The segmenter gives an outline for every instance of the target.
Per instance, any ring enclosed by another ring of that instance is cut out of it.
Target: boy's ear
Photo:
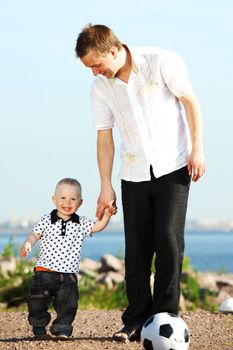
[[[53,204],[55,204],[55,196],[53,194],[52,199]]]
[[[82,205],[83,201],[83,199],[80,199],[79,206],[80,207]]]

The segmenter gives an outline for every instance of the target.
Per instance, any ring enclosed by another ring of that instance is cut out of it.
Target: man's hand
[[[96,217],[99,219],[97,220],[101,220],[104,214],[105,210],[105,208],[109,208],[109,210],[111,214],[112,215],[117,213],[116,199],[116,195],[114,189],[113,191],[112,187],[101,191],[97,202]]]
[[[204,156],[201,152],[193,151],[190,155],[188,159],[188,170],[189,174],[191,177],[192,181],[194,181],[195,182],[199,180],[201,176],[203,176],[206,170],[206,166]]]
[[[199,181],[200,177],[204,175],[206,169],[205,160],[203,152],[202,139],[202,123],[201,110],[197,99],[194,92],[190,92],[180,97],[179,96],[179,100],[183,105],[185,109],[187,119],[189,127],[192,144],[192,151],[188,159],[188,171],[191,178],[193,182]]]

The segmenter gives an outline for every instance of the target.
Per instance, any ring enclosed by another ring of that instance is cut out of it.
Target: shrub
[[[122,308],[126,307],[127,301],[125,291],[124,283],[117,284],[113,289],[109,289],[106,285],[102,285],[96,282],[95,279],[87,276],[83,276],[79,284],[79,309],[93,309],[91,308],[99,309],[107,309]]]

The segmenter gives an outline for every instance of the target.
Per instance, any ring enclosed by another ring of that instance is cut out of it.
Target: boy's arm
[[[105,211],[103,216],[101,220],[96,219],[98,220],[96,222],[93,226],[91,232],[94,233],[101,231],[106,227],[110,219],[111,215],[110,209],[109,208],[105,208]]]
[[[28,255],[31,250],[31,249],[34,245],[40,238],[40,234],[35,232],[31,232],[27,237],[23,245],[20,250],[20,256],[23,257],[28,256]]]

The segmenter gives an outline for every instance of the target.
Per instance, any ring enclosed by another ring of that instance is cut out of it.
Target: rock
[[[16,270],[16,258],[14,257],[2,257],[1,255],[0,260],[0,274],[5,278],[9,278],[11,274],[15,272]]]
[[[100,262],[99,262],[91,259],[85,258],[81,260],[80,264],[80,268],[79,272],[81,275],[84,271],[84,274],[87,270],[90,271],[96,271],[100,268],[101,264]]]
[[[115,285],[123,282],[124,281],[124,277],[121,273],[117,272],[110,271],[110,272],[105,273],[101,273],[97,279],[97,282],[102,283],[107,285],[109,289],[113,288],[114,286]]]
[[[198,272],[197,275],[198,281],[201,286],[201,287],[219,292],[219,291],[224,290],[233,297],[233,275],[231,274],[219,274],[212,272]]]
[[[112,280],[114,284],[122,283],[124,281],[124,277],[121,273],[117,272],[115,272],[111,271],[107,273],[108,275]]]
[[[216,285],[217,285],[219,289],[221,289],[225,287],[233,287],[233,283],[229,281],[225,280],[216,280]]]
[[[218,291],[217,284],[216,286],[216,281],[217,277],[220,277],[217,274],[208,272],[198,272],[197,274],[197,278],[199,283],[201,286],[201,287],[206,289]]]
[[[111,278],[108,274],[103,274],[99,276],[97,281],[100,283],[102,283],[106,285],[107,285],[108,289],[112,289],[114,285],[114,284]]]
[[[219,307],[219,311],[225,313],[233,313],[233,298],[228,298],[226,299],[221,303]]]
[[[0,310],[5,309],[7,309],[8,305],[8,303],[6,302],[0,302]]]
[[[224,300],[231,297],[226,291],[222,290],[218,293],[217,299],[216,297],[216,302],[217,304],[221,304]]]
[[[124,270],[124,266],[123,262],[119,259],[111,255],[107,254],[103,256],[102,255],[101,262],[101,267],[99,268],[99,272],[106,272],[110,271],[121,272]]]
[[[220,291],[224,290],[226,292],[231,296],[233,296],[233,281],[231,279],[227,278],[223,278],[216,280],[216,284],[218,288]]]

